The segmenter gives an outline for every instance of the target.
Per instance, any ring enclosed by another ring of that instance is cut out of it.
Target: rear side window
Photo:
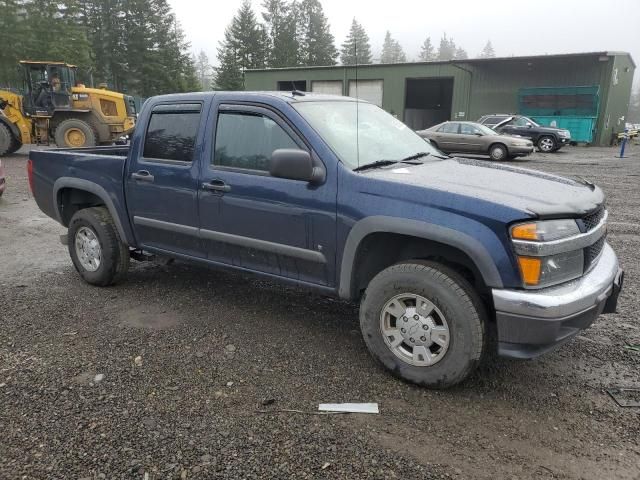
[[[149,121],[144,147],[143,156],[148,159],[154,159],[187,162],[192,162],[194,153],[197,133],[200,121],[201,104],[177,104],[173,105],[161,105],[154,108]]]
[[[453,123],[449,122],[451,123],[445,123],[438,131],[438,132],[443,133],[454,134],[458,133],[458,123]]]
[[[275,121],[263,115],[232,112],[219,113],[215,142],[215,150],[213,162],[215,166],[219,166],[262,171],[268,171],[270,159],[274,149],[299,149],[298,145],[292,139]]]

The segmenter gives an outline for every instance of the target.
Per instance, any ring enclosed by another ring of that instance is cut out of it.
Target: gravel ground
[[[605,188],[611,215],[609,240],[618,253],[627,275],[618,314],[603,316],[591,328],[559,350],[533,362],[492,360],[462,386],[443,392],[425,390],[394,379],[375,365],[360,338],[355,306],[261,280],[184,265],[134,264],[126,283],[112,288],[95,288],[81,282],[57,236],[65,230],[39,212],[28,191],[25,171],[26,151],[4,159],[9,185],[0,206],[0,479],[334,478],[339,479],[381,478],[640,479],[640,409],[618,407],[605,392],[613,386],[640,387],[640,352],[624,348],[626,344],[640,344],[639,300],[640,250],[640,146],[631,146],[628,159],[616,159],[614,149],[574,147],[549,155],[538,154],[515,163],[554,173],[585,176]],[[319,402],[379,402],[380,415],[313,415]],[[307,413],[279,413],[277,409],[297,409]]]

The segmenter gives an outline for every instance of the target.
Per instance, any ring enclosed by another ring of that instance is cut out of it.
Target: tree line
[[[199,55],[196,66],[203,88],[207,88],[206,82],[212,77],[211,88],[219,90],[238,90],[243,88],[243,72],[248,69],[273,68],[301,66],[335,66],[339,60],[342,65],[369,64],[374,62],[369,37],[364,27],[354,18],[346,38],[338,51],[327,19],[318,0],[264,0],[260,20],[254,11],[249,0],[245,0],[225,31],[224,39],[220,43],[217,56],[218,65],[213,71],[204,52]],[[468,58],[467,52],[444,34],[436,50],[428,36],[422,45],[418,61],[443,61]],[[407,61],[407,57],[400,43],[387,31],[385,37],[379,63],[401,63]],[[496,54],[489,40],[479,55],[480,58],[493,58]]]
[[[193,60],[189,52],[190,46],[167,0],[0,0],[0,86],[21,87],[21,78],[16,66],[20,59],[63,61],[78,66],[79,80],[88,85],[105,83],[112,89],[144,97],[165,93],[199,90],[200,86]]]

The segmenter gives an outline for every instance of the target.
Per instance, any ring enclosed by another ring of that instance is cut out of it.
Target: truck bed
[[[129,146],[120,146],[96,147],[68,149],[32,150],[29,155],[32,184],[32,190],[36,203],[43,212],[66,226],[70,218],[67,212],[61,212],[57,205],[65,189],[76,187],[80,188],[85,184],[92,183],[96,194],[101,197],[105,196],[119,212],[126,212],[123,177]],[[126,235],[130,234],[130,229],[126,220],[121,218]]]

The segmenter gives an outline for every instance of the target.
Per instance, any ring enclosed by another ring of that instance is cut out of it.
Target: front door
[[[326,182],[315,186],[307,182],[273,177],[269,173],[269,164],[272,152],[277,149],[303,149],[309,151],[317,164],[322,165],[301,136],[277,112],[260,106],[221,104],[217,110],[214,133],[214,148],[208,163],[204,161],[199,194],[201,236],[209,260],[274,275],[319,285],[334,284],[336,219],[336,172],[327,172]]]
[[[197,203],[198,185],[199,140],[198,135],[203,136],[202,104],[198,102],[188,103],[157,104],[151,112],[147,130],[142,142],[132,147],[130,163],[126,179],[128,209],[139,247],[193,256],[203,256],[198,236],[198,207]]]
[[[484,153],[486,150],[483,145],[481,132],[474,126],[466,123],[460,123],[460,134],[458,135],[459,151],[466,153]]]

